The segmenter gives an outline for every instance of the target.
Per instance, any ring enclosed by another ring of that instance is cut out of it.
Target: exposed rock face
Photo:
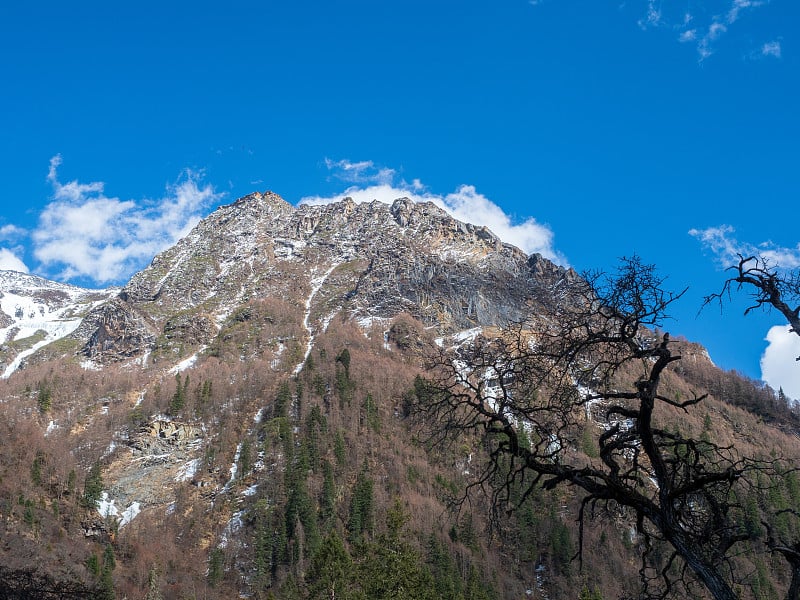
[[[156,438],[160,441],[172,444],[179,444],[189,442],[202,437],[202,431],[199,427],[184,423],[161,419],[156,419],[151,422],[142,428],[139,437],[139,445],[143,437],[148,445],[153,443],[146,438]]]
[[[76,333],[79,335],[90,331],[89,338],[83,349],[83,353],[86,357],[94,359],[119,360],[135,356],[152,346],[157,336],[157,329],[148,323],[145,318],[132,307],[119,298],[115,298],[97,309],[90,314]]]
[[[274,297],[309,305],[308,328],[339,312],[356,319],[391,318],[404,311],[444,333],[480,325],[502,325],[522,318],[539,295],[552,293],[552,287],[573,274],[538,256],[529,258],[520,250],[502,242],[485,227],[459,222],[432,203],[417,203],[402,197],[390,206],[377,201],[359,204],[350,199],[327,205],[294,207],[272,193],[254,193],[214,212],[172,248],[154,258],[150,266],[133,277],[115,300],[89,319],[79,333],[86,341],[82,353],[100,362],[125,359],[151,350],[157,345],[198,347],[210,343],[229,314],[250,299]]]

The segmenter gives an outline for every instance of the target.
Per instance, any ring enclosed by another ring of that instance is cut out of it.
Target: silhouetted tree
[[[635,257],[623,260],[616,274],[592,273],[571,282],[563,282],[528,322],[511,327],[496,339],[480,338],[456,350],[442,350],[431,361],[427,382],[417,383],[415,411],[431,443],[452,443],[466,434],[479,435],[487,454],[485,463],[463,498],[476,489],[488,492],[497,523],[538,489],[570,485],[584,491],[578,515],[580,557],[585,516],[603,508],[624,507],[632,512],[643,549],[640,569],[644,597],[692,596],[699,581],[717,600],[736,600],[736,573],[731,564],[744,543],[757,539],[763,531],[755,515],[755,526],[748,527],[747,503],[775,478],[777,461],[740,456],[735,448],[693,438],[659,425],[668,411],[687,411],[706,397],[696,394],[686,399],[668,397],[662,389],[662,375],[681,358],[669,336],[653,333],[666,320],[668,307],[683,294],[667,291],[654,268]],[[586,444],[585,429],[596,414],[605,426],[593,428],[599,456],[595,460],[575,450]]]
[[[786,320],[794,333],[800,336],[800,270],[786,271],[771,263],[764,256],[744,256],[739,254],[739,263],[727,269],[735,274],[725,281],[721,291],[705,298],[706,305],[714,301],[722,301],[734,291],[745,291],[753,303],[745,311],[745,316],[756,309],[773,309],[778,311]]]

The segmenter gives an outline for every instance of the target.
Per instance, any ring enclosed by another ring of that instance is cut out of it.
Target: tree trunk
[[[733,590],[730,585],[723,577],[719,570],[696,552],[690,541],[685,539],[681,533],[673,533],[667,537],[692,570],[713,596],[715,600],[738,600],[738,596]]]
[[[792,569],[792,576],[790,585],[786,595],[786,600],[800,600],[800,561],[792,560],[788,557],[786,557]]]

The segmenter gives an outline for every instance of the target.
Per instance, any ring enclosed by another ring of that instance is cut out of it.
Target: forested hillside
[[[525,335],[542,335],[548,309],[564,310],[578,275],[504,245],[485,230],[458,223],[432,207],[399,201],[392,208],[346,203],[320,209],[293,209],[275,197],[258,195],[219,210],[107,302],[85,307],[85,317],[71,333],[29,355],[0,384],[0,596],[24,598],[306,598],[603,599],[640,597],[643,557],[687,583],[667,592],[711,597],[669,557],[669,547],[643,534],[639,514],[613,502],[586,502],[580,485],[534,485],[528,476],[512,479],[500,504],[492,486],[512,472],[515,458],[500,457],[479,423],[446,444],[433,435],[424,408],[437,400],[443,356],[462,360],[505,339],[529,318]],[[779,393],[713,365],[700,344],[670,339],[675,359],[660,374],[659,395],[671,399],[653,411],[653,425],[674,443],[672,459],[678,466],[710,449],[770,463],[749,487],[730,487],[731,523],[746,533],[730,560],[737,593],[744,599],[784,596],[793,572],[764,542],[798,540],[800,529],[793,511],[800,501],[798,414]],[[521,446],[550,448],[550,465],[600,466],[608,439],[638,426],[629,414],[594,399],[575,371],[567,422],[555,440],[523,418]],[[613,390],[635,389],[666,338],[660,329],[643,327],[634,333],[647,351],[614,373]],[[506,387],[507,399],[547,399],[550,384],[528,391],[524,372],[493,379],[481,371],[479,392]],[[656,496],[659,488],[640,472],[636,484],[643,495]],[[481,478],[497,456],[493,478]],[[661,574],[648,569],[654,591]]]

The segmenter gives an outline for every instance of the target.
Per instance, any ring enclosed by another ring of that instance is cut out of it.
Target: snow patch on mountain
[[[117,520],[117,524],[121,528],[131,522],[141,511],[141,506],[139,502],[133,502],[128,507],[121,511],[116,507],[115,500],[110,497],[108,492],[104,491],[101,496],[101,499],[97,501],[97,508],[99,515],[105,519],[112,517]]]
[[[25,360],[39,349],[72,333],[78,328],[84,315],[116,294],[118,290],[112,288],[101,290],[90,290],[46,280],[37,277],[9,271],[0,271],[0,321],[5,327],[0,328],[0,342],[3,350],[18,350],[0,377],[7,378],[22,365]]]
[[[330,274],[339,266],[340,262],[336,262],[321,275],[311,279],[311,291],[305,302],[305,310],[303,322],[303,326],[309,336],[303,358],[295,367],[292,374],[296,375],[301,371],[304,364],[312,350],[315,339],[315,334],[309,322],[313,300],[316,295],[322,287]],[[323,330],[327,329],[330,319],[323,323]]]

